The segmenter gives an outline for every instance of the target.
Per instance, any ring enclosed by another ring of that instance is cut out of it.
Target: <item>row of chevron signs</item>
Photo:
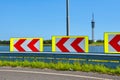
[[[85,53],[89,52],[89,47],[88,42],[89,40],[87,36],[52,36],[52,52],[70,52]],[[10,51],[13,52],[13,51],[16,52],[42,52],[43,50],[43,38],[11,38],[10,41]],[[120,33],[118,32],[106,32],[104,35],[104,52],[107,53],[120,53]]]
[[[88,37],[84,36],[53,36],[52,39],[52,52],[88,52]],[[10,51],[13,52],[13,51],[18,52],[42,52],[43,50],[43,38],[11,38],[10,41]]]

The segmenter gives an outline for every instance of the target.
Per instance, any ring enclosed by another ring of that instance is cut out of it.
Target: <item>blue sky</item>
[[[8,40],[12,37],[42,37],[45,39],[51,39],[51,36],[54,35],[66,35],[66,0],[0,0],[0,40]],[[95,26],[95,39],[103,39],[103,36],[104,32],[120,32],[120,8],[119,3],[120,5],[120,0],[70,0],[70,35],[85,35],[89,36],[89,39],[91,39],[91,24],[92,14],[94,11],[96,25]]]

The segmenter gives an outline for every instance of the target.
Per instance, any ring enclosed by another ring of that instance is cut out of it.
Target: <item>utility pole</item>
[[[92,26],[92,42],[94,42],[94,30],[95,26],[94,17],[94,12],[92,15],[91,28]]]
[[[70,27],[69,22],[69,0],[66,0],[66,36],[69,36],[69,25]]]

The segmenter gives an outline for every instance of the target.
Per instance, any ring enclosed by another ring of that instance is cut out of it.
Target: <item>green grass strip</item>
[[[0,65],[1,67],[5,66],[16,67],[24,67],[37,68],[44,69],[45,68],[58,70],[67,71],[77,71],[92,72],[96,72],[105,74],[120,75],[120,67],[118,67],[114,69],[105,67],[104,65],[97,65],[87,64],[83,64],[77,63],[77,62],[72,64],[68,63],[61,63],[63,62],[54,63],[50,62],[52,63],[38,62],[32,62],[26,61],[22,62],[18,61],[12,61],[14,62],[10,61],[0,61]]]

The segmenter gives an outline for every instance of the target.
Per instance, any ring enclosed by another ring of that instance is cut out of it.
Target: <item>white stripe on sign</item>
[[[109,44],[108,49],[110,52],[116,52],[116,51],[109,43],[115,36],[116,35],[111,35],[109,36],[108,37],[108,41],[109,39],[108,44]]]
[[[76,52],[76,51],[71,45],[71,44],[75,39],[76,38],[71,38],[67,40],[64,45],[70,52]]]
[[[32,41],[31,40],[27,40],[21,45],[22,49],[23,47],[25,51],[33,51],[26,45],[28,44]]]
[[[58,38],[56,39],[56,43],[57,43],[62,39]],[[56,47],[56,51],[61,51],[57,46]]]
[[[82,50],[85,50],[85,39],[83,39],[78,45],[80,46]]]

